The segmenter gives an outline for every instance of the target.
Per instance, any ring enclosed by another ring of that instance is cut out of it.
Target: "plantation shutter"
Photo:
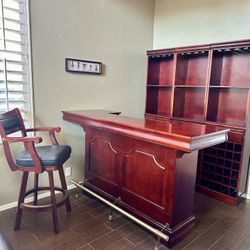
[[[0,113],[5,112],[14,108],[18,107],[21,111],[25,121],[31,121],[31,81],[30,58],[30,41],[29,32],[28,9],[28,0],[0,0]]]

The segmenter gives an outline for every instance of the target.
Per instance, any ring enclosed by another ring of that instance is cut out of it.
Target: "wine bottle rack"
[[[242,144],[230,142],[224,143],[219,145],[201,150],[199,154],[198,165],[199,163],[197,178],[197,185],[220,193],[225,194],[231,197],[237,197],[238,183],[239,181],[242,151]]]

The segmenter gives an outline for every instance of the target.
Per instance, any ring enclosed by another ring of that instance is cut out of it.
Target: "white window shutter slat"
[[[32,117],[31,112],[32,108],[31,101],[31,84],[30,55],[29,36],[28,9],[28,0],[0,0],[0,113],[5,112],[14,108],[19,108],[24,116],[25,119]]]

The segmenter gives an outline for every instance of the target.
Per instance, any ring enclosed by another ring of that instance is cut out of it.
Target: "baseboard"
[[[0,211],[3,211],[17,206],[17,201],[10,203],[0,206]],[[50,192],[46,192],[38,195],[38,199],[40,199],[50,196]],[[25,202],[29,202],[33,201],[33,197],[32,196],[27,198],[26,197]],[[68,190],[74,189],[72,188],[75,188],[75,185],[73,184],[69,185],[67,187]]]

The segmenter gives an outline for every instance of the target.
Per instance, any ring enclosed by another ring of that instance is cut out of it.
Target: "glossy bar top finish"
[[[115,112],[103,110],[78,110],[74,111],[63,111],[63,119],[79,124],[84,127],[93,127],[110,131],[131,137],[152,142],[186,152],[189,152],[217,144],[221,143],[227,140],[227,134],[230,129],[223,129],[222,127],[211,125],[204,125],[196,123],[177,121],[171,121],[155,120],[139,118],[135,118],[119,115],[119,112]]]

